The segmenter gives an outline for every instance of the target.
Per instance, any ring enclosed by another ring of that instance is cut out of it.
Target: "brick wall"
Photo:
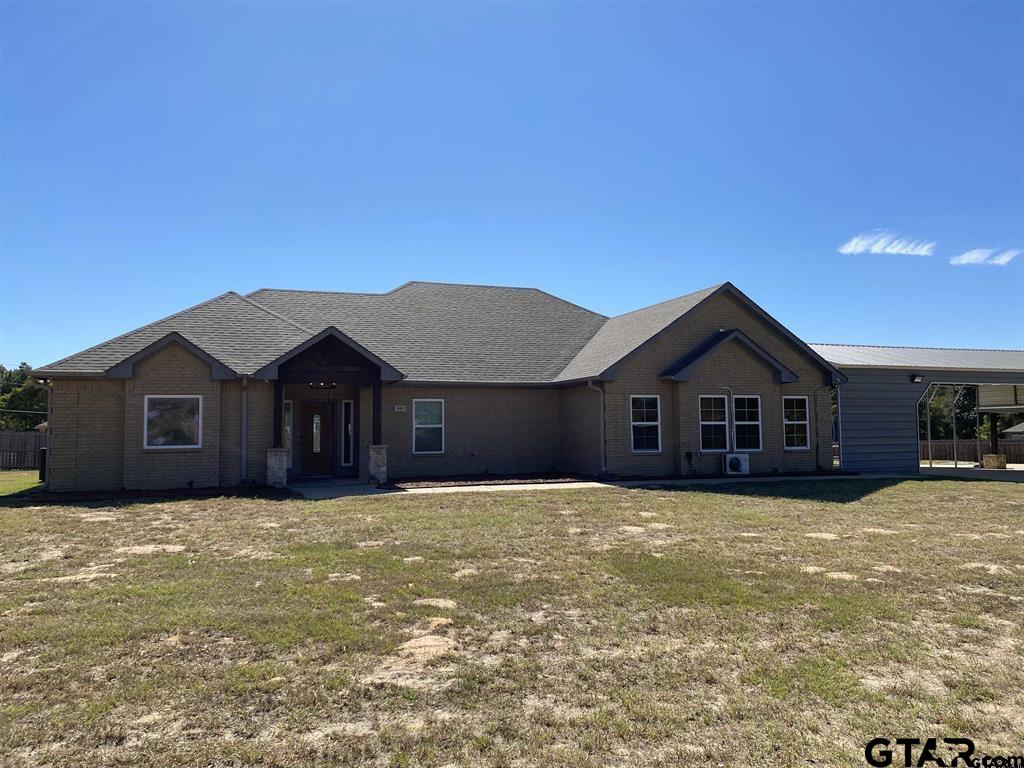
[[[248,381],[248,480],[260,484],[266,484],[267,450],[273,446],[273,410],[274,382],[258,381]],[[240,443],[240,431],[238,441]]]
[[[688,450],[694,457],[694,469],[701,474],[721,472],[720,454],[699,454],[697,401],[700,394],[722,394],[722,386],[730,386],[736,395],[760,395],[762,408],[762,451],[751,455],[751,472],[814,470],[819,465],[831,469],[831,419],[828,388],[824,388],[821,368],[730,295],[718,295],[687,316],[686,320],[658,337],[620,366],[615,380],[606,383],[608,472],[620,475],[660,475],[690,472],[684,456]],[[770,368],[735,341],[704,360],[688,383],[659,381],[657,374],[697,344],[719,329],[737,328],[799,375],[798,383],[776,384]],[[629,396],[642,394],[659,395],[661,401],[662,451],[654,454],[633,453],[631,446]],[[782,451],[782,395],[806,395],[810,398],[812,443],[810,451],[790,452]]]
[[[124,487],[150,489],[185,487],[191,483],[193,487],[217,486],[220,482],[221,466],[220,460],[221,428],[220,422],[221,382],[213,380],[209,366],[178,345],[171,344],[135,366],[135,377],[125,382],[124,415]],[[144,395],[202,395],[202,448],[143,449]]]
[[[110,380],[58,379],[53,382],[49,423],[48,471],[47,478],[49,489],[57,491],[80,490],[108,490],[121,488],[123,480],[124,414],[124,382]]]
[[[388,456],[389,474],[393,477],[490,473],[500,474],[548,472],[556,468],[559,456],[559,391],[554,389],[527,388],[461,387],[433,388],[383,387],[383,442],[389,446]],[[413,398],[443,398],[445,402],[445,452],[437,455],[417,455],[412,452]],[[363,421],[365,434],[369,432],[372,421]],[[395,412],[395,405],[405,406],[405,412]],[[373,398],[362,397],[364,403]]]
[[[579,385],[558,390],[559,396],[559,443],[558,470],[578,474],[591,475],[601,473],[600,438],[601,400],[599,393],[585,385]]]
[[[241,385],[240,381],[225,380],[220,382],[221,391],[220,398],[220,443],[219,466],[219,485],[226,487],[237,486],[241,481]]]

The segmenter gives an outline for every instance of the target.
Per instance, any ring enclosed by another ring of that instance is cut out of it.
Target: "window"
[[[700,448],[702,452],[725,452],[728,448],[728,432],[726,396],[700,396],[699,400],[700,422]]]
[[[312,426],[312,451],[315,455],[321,452],[322,433],[321,415],[316,413],[313,417]]]
[[[413,399],[413,454],[438,454],[444,452],[444,399]]]
[[[733,396],[733,410],[735,437],[735,450],[754,452],[761,450],[760,396]]]
[[[784,446],[785,450],[809,450],[809,409],[807,396],[799,397],[783,397],[782,402],[783,406]]]
[[[160,395],[147,395],[144,399],[144,449],[199,448],[202,443],[202,397],[197,395],[182,396]]]
[[[636,452],[657,452],[661,451],[660,440],[660,396],[639,395],[630,396],[631,416],[632,450]]]

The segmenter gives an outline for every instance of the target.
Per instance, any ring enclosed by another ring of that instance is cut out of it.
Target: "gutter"
[[[603,387],[597,386],[594,380],[587,380],[587,387],[599,393],[600,397],[599,441],[601,457],[601,472],[602,476],[607,474],[606,448],[605,433],[605,393]]]

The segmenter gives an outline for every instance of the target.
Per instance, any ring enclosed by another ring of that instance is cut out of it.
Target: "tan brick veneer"
[[[731,387],[735,395],[761,395],[763,451],[751,454],[751,472],[813,471],[819,466],[831,468],[831,414],[828,388],[823,386],[822,369],[731,296],[724,294],[714,297],[688,315],[677,328],[670,328],[622,364],[615,379],[606,383],[608,470],[616,475],[664,475],[690,472],[684,456],[688,450],[694,455],[694,470],[704,475],[721,471],[721,455],[699,453],[697,396],[723,394],[722,385]],[[739,329],[800,376],[797,383],[775,384],[772,370],[738,343],[734,341],[702,362],[690,382],[680,383],[658,380],[658,374],[678,358],[719,329]],[[635,454],[631,448],[629,396],[646,394],[661,396],[662,450],[656,454]],[[811,412],[811,451],[784,452],[781,399],[785,395],[808,395]]]

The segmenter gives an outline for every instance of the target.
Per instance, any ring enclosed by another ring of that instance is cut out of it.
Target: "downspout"
[[[811,425],[811,412],[808,413],[808,435],[809,447],[816,456],[816,465],[820,471],[825,469],[821,463],[820,440],[820,435],[816,432],[819,428],[817,417],[817,401],[822,390],[829,388],[834,385],[824,384],[813,392],[812,398],[814,405],[814,439],[813,448],[811,445],[812,434]],[[832,443],[831,439],[833,430],[830,428],[829,453],[829,462],[828,471],[834,469],[834,459],[832,453]],[[837,396],[837,415],[836,424],[838,424],[838,389],[839,385],[835,385]],[[841,441],[838,440],[838,434],[836,434],[837,440],[840,444],[840,456],[841,454]],[[829,405],[831,410],[831,399],[829,399]],[[785,440],[785,434],[782,439]]]
[[[247,442],[248,431],[247,394],[248,376],[242,376],[241,379],[241,446],[241,457],[240,461],[241,481],[243,483],[247,482],[248,478]]]
[[[599,443],[600,447],[601,467],[601,475],[607,475],[606,449],[605,438],[605,393],[603,388],[595,384],[594,380],[587,380],[588,387],[599,393],[600,397]]]
[[[836,407],[837,411],[836,422],[836,438],[838,443],[839,453],[839,468],[844,470],[845,466],[844,461],[843,422],[843,411],[841,399],[842,384],[836,384]]]

